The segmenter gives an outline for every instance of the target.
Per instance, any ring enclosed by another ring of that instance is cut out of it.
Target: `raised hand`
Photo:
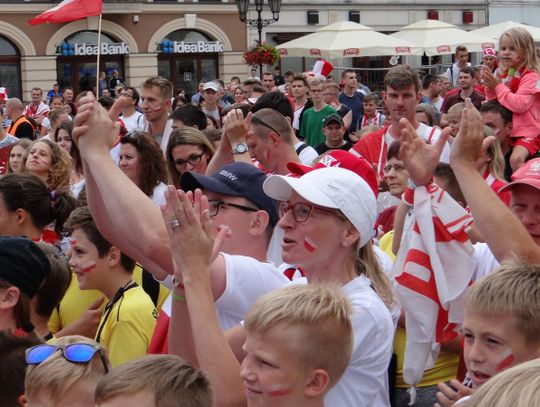
[[[228,232],[228,228],[222,227],[216,238],[214,225],[209,216],[208,200],[199,189],[192,193],[186,193],[180,190],[177,191],[170,185],[165,194],[167,204],[162,209],[162,214],[170,240],[174,261],[176,265],[175,270],[182,273],[176,279],[196,278],[203,270],[207,270],[217,254],[220,245]]]
[[[82,155],[93,150],[97,150],[108,151],[113,145],[116,140],[119,129],[119,123],[111,120],[109,114],[96,100],[91,94],[82,98],[79,103],[79,108],[76,116],[74,120],[73,139],[78,145]]]
[[[466,168],[470,170],[476,170],[476,164],[483,154],[495,140],[494,136],[484,138],[483,129],[483,123],[479,113],[472,103],[470,99],[466,99],[464,109],[462,115],[460,128],[456,137],[452,145],[450,156],[450,164],[455,171],[458,168]]]
[[[403,118],[399,122],[399,126],[401,141],[399,156],[404,163],[414,184],[418,186],[427,185],[430,181],[433,173],[439,162],[440,156],[447,141],[450,134],[451,129],[447,128],[443,129],[440,138],[433,144],[427,144],[419,137],[411,123],[407,119]]]
[[[252,114],[250,112],[245,119],[243,116],[242,110],[238,109],[232,109],[225,117],[223,121],[224,125],[224,131],[231,145],[245,142],[247,135],[250,129],[251,123]]]

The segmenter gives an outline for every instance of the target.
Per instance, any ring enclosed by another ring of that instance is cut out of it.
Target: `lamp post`
[[[282,0],[268,0],[269,9],[272,14],[272,18],[264,19],[261,16],[263,10],[264,0],[252,0],[251,5],[255,4],[255,10],[257,13],[257,19],[247,19],[248,15],[250,3],[250,0],[235,0],[238,9],[240,21],[246,24],[257,28],[258,34],[258,44],[262,45],[262,32],[263,28],[279,20],[279,16]],[[262,78],[262,64],[259,64],[259,74]]]

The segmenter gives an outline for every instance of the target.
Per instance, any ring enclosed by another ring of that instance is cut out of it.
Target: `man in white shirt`
[[[458,45],[455,50],[455,63],[451,67],[447,69],[446,74],[450,82],[454,88],[458,86],[459,78],[459,71],[466,66],[471,66],[471,63],[468,62],[468,51],[466,47],[462,45]]]
[[[172,128],[172,120],[168,119],[171,105],[172,91],[172,85],[170,81],[160,76],[149,77],[143,84],[141,91],[141,107],[146,123],[144,131],[152,135],[161,146],[162,150],[165,151]]]
[[[40,126],[42,121],[48,114],[50,109],[48,105],[42,101],[42,97],[43,93],[42,89],[34,86],[31,91],[32,102],[25,107],[23,111],[23,115],[27,117],[31,118]]]
[[[140,95],[136,89],[132,87],[126,87],[121,91],[120,96],[126,98],[126,102],[122,110],[121,120],[123,121],[126,128],[128,132],[136,130],[143,130],[145,126],[145,120],[143,114],[136,110],[140,99]]]

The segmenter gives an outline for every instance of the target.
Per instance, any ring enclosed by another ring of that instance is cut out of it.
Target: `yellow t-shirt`
[[[59,306],[55,308],[49,320],[49,329],[54,334],[80,318],[83,313],[89,308],[91,304],[105,296],[97,290],[79,290],[76,276],[72,275],[70,285]],[[159,294],[156,307],[160,310],[163,303],[169,294],[169,290],[164,286],[159,283]],[[133,279],[139,286],[143,287],[142,280],[142,270],[141,266],[137,264],[133,273]],[[105,306],[106,301],[103,302],[102,310]]]
[[[110,311],[106,310],[102,316],[96,336],[96,341],[108,349],[111,365],[115,367],[125,362],[146,354],[156,324],[157,316],[157,311],[150,298],[141,287],[136,286],[125,291],[122,297],[114,303]]]
[[[392,261],[396,261],[396,257],[392,250],[393,238],[394,234],[394,230],[391,230],[382,236],[379,240],[379,245],[378,243],[379,248],[383,250],[391,259]]]

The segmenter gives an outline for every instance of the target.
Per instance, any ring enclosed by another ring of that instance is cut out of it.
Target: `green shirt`
[[[303,113],[300,131],[300,135],[309,146],[315,147],[326,141],[325,137],[323,133],[323,121],[325,117],[336,112],[336,110],[328,104],[319,111],[315,111],[313,107],[308,109]]]

